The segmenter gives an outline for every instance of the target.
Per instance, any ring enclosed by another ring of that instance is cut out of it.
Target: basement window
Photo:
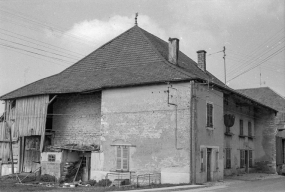
[[[56,159],[56,155],[52,154],[48,154],[48,161],[51,162],[55,162]]]

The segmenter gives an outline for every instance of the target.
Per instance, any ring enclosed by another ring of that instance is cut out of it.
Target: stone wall
[[[53,105],[53,123],[52,128],[55,132],[54,145],[62,145],[74,143],[81,145],[82,144],[87,145],[94,144],[98,144],[98,134],[100,133],[101,109],[101,93],[97,93],[95,94],[90,94],[74,95],[70,94],[56,97],[58,98]]]
[[[275,123],[275,113],[268,110],[263,110],[259,109],[256,114],[255,127],[256,136],[255,141],[255,164],[258,171],[260,171],[270,173],[276,173],[276,150],[275,146],[276,144],[275,137],[277,133]]]

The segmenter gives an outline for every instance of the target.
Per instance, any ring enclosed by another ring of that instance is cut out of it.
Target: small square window
[[[55,162],[56,158],[56,155],[52,154],[49,154],[48,157],[48,161],[51,162]]]

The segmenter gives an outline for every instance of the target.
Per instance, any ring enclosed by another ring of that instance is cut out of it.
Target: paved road
[[[251,181],[240,181],[231,183],[228,185],[221,185],[204,188],[198,189],[186,190],[182,192],[205,192],[203,191],[210,192],[285,192],[285,177],[281,177],[283,178],[268,179]]]

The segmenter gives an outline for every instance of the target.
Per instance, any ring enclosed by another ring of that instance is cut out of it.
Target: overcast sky
[[[37,80],[60,72],[100,46],[133,26],[135,13],[139,12],[138,25],[144,29],[166,41],[170,37],[176,37],[180,39],[180,47],[183,52],[195,61],[197,60],[197,51],[202,49],[207,51],[207,70],[224,82],[224,65],[222,49],[226,47],[227,84],[234,89],[261,87],[267,86],[284,96],[285,96],[284,11],[284,0],[181,0],[177,1],[163,0],[86,0],[1,0],[0,6],[0,96]],[[3,106],[0,106],[0,112],[3,112]]]

